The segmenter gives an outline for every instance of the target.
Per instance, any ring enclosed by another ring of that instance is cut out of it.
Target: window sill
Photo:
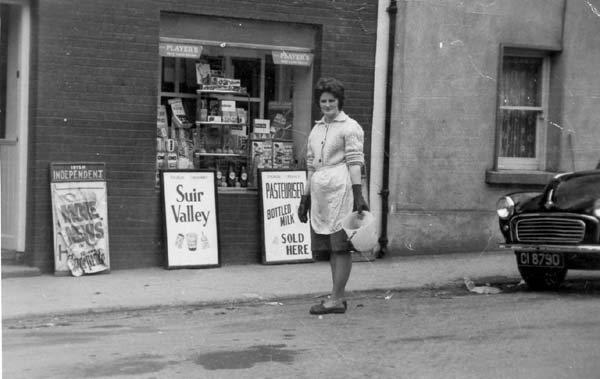
[[[485,182],[489,184],[508,184],[531,185],[546,185],[557,173],[552,172],[540,171],[509,170],[508,170],[486,170]]]

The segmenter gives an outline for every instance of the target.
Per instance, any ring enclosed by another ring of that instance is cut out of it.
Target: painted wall
[[[160,1],[144,0],[46,0],[35,2],[32,86],[32,117],[30,129],[30,155],[26,258],[28,263],[49,271],[53,268],[52,221],[49,176],[49,163],[56,161],[80,161],[105,162],[107,173],[111,269],[163,265],[164,255],[159,194],[154,188],[156,108],[158,92],[158,52],[160,12],[164,11],[316,25],[322,31],[315,75],[334,75],[347,84],[345,109],[366,129],[367,149],[371,122],[377,11],[377,2],[350,0],[342,2],[314,0],[296,1],[262,0],[251,1],[233,0],[164,0]],[[249,254],[260,257],[258,233],[251,241],[247,238],[247,230],[255,231],[259,214],[250,214],[245,217],[251,228],[238,227],[243,236],[226,245],[239,250],[250,249]],[[240,207],[231,206],[229,218],[239,220]],[[256,206],[249,206],[248,210],[256,212]],[[223,222],[223,228],[230,228],[230,224]]]
[[[495,125],[499,47],[501,43],[558,49],[562,46],[563,20],[565,0],[495,1],[422,0],[418,1],[399,1],[397,40],[394,73],[394,95],[391,146],[389,237],[391,254],[412,254],[494,250],[500,239],[495,213],[495,202],[501,194],[527,188],[520,185],[490,185],[485,182],[485,171],[494,168]],[[548,139],[554,154],[549,158],[559,170],[570,170],[572,165],[567,143],[572,139],[576,168],[592,167],[599,159],[600,129],[598,125],[600,108],[599,85],[596,67],[600,64],[597,34],[600,30],[600,18],[589,2],[567,1],[565,24],[564,50],[553,57],[552,104],[556,107],[551,113],[564,129],[573,128],[574,132],[552,132]]]
[[[567,0],[565,17],[564,48],[557,63],[557,75],[560,79],[561,106],[562,116],[555,132],[559,135],[561,148],[560,165],[561,170],[581,170],[593,168],[600,160],[600,77],[598,73],[600,65],[600,1],[579,1]]]

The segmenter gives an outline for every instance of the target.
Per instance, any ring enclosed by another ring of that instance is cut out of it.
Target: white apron
[[[332,234],[342,229],[341,222],[352,210],[353,204],[352,184],[348,168],[344,161],[340,163],[332,166],[324,166],[319,168],[313,173],[310,184],[311,200],[311,225],[314,231],[319,234]]]

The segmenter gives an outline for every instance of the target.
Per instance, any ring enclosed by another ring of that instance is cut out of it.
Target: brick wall
[[[113,269],[163,265],[164,253],[159,194],[154,188],[155,160],[155,115],[157,99],[159,20],[162,11],[314,24],[322,28],[321,51],[316,51],[315,74],[335,76],[347,84],[346,111],[364,126],[367,139],[365,146],[368,153],[372,106],[377,3],[357,0],[345,1],[281,1],[277,0],[241,1],[183,0],[179,1],[111,0],[48,0],[36,3],[33,12],[33,46],[30,141],[30,157],[26,254],[29,263],[49,271],[53,269],[53,244],[49,173],[49,163],[56,161],[106,162],[108,191],[108,209],[111,265]],[[222,241],[222,249],[255,249],[254,256],[261,257],[255,240],[247,237],[249,224],[243,228],[233,219],[221,222],[222,237],[225,229],[241,235],[236,239]],[[235,215],[235,201],[222,208]],[[249,204],[238,197],[240,209]]]

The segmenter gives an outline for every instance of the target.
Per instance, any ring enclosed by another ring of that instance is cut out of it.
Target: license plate
[[[564,259],[562,255],[557,253],[539,252],[518,252],[517,254],[518,264],[522,266],[547,267],[557,267],[559,268],[564,267]]]

